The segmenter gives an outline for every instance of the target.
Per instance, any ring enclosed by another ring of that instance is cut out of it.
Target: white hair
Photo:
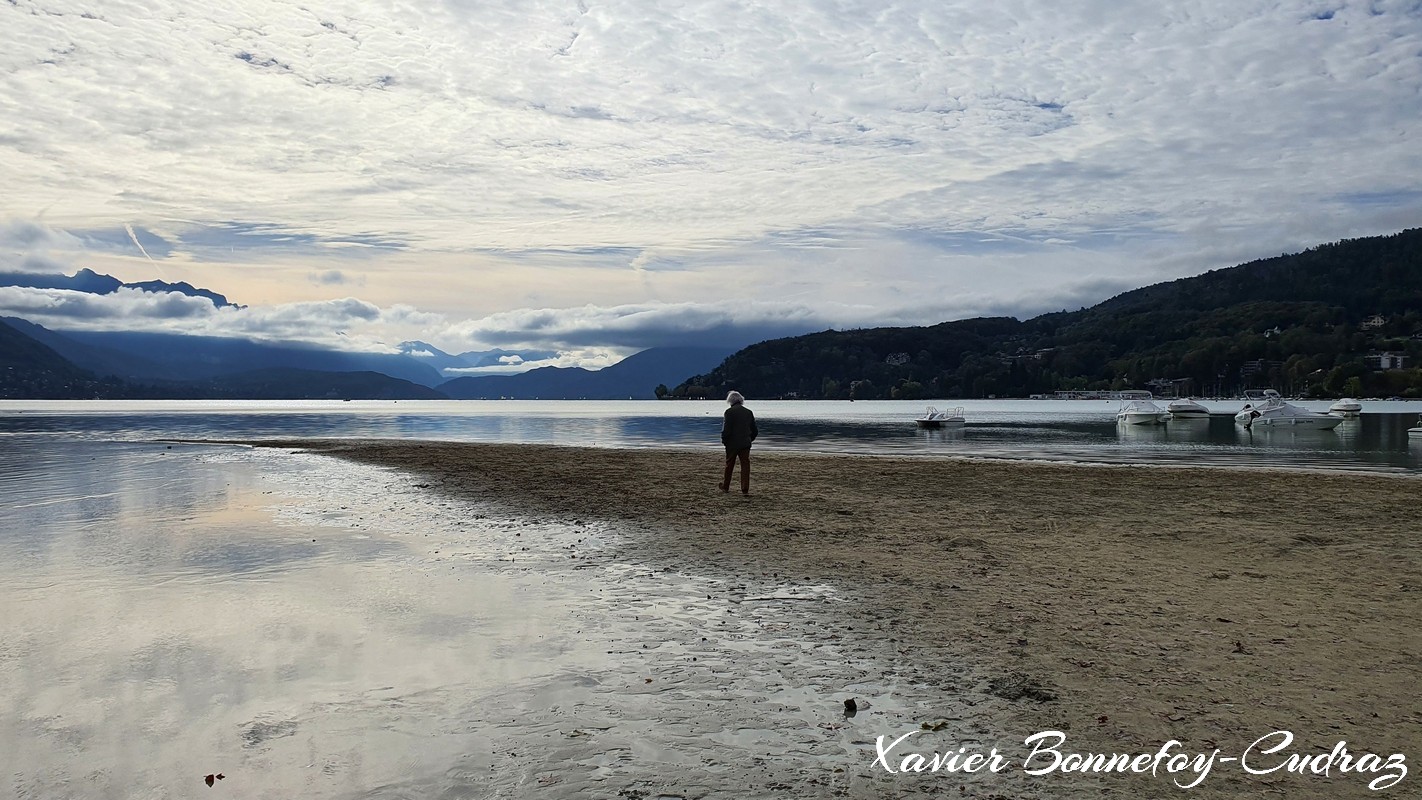
[[[732,405],[739,405],[744,402],[744,398],[738,391],[732,391],[727,395],[726,402]]]

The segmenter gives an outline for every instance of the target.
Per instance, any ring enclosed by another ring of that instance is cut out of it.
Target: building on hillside
[[[1365,363],[1370,369],[1381,370],[1403,369],[1407,358],[1405,354],[1388,351],[1376,353],[1370,353],[1364,358]]]

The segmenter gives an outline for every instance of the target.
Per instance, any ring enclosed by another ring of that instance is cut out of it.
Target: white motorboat
[[[1415,441],[1422,439],[1422,416],[1420,416],[1415,426],[1411,428],[1409,428],[1407,432],[1410,440]]]
[[[1124,402],[1116,415],[1117,422],[1131,425],[1150,424],[1160,424],[1166,422],[1169,418],[1169,413],[1148,399],[1137,399]]]
[[[1186,398],[1174,400],[1167,404],[1166,409],[1172,420],[1185,419],[1208,419],[1210,413],[1208,409],[1201,404],[1190,399]]]
[[[962,427],[966,424],[963,407],[958,407],[949,411],[941,411],[932,406],[928,406],[924,415],[915,420],[918,427],[928,429],[957,428]]]
[[[1362,407],[1361,403],[1358,400],[1350,398],[1342,398],[1331,405],[1329,409],[1329,413],[1341,417],[1348,418],[1360,416]]]
[[[1319,430],[1332,430],[1342,422],[1344,418],[1328,413],[1316,412],[1300,408],[1287,403],[1273,390],[1264,390],[1264,401],[1257,404],[1248,402],[1235,416],[1236,422],[1249,429],[1253,426],[1303,428]]]

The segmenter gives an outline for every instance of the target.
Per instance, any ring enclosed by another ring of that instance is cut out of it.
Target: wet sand
[[[500,506],[536,521],[611,524],[628,534],[606,558],[729,581],[750,580],[768,594],[743,602],[787,609],[784,638],[837,642],[913,684],[920,701],[938,699],[944,713],[917,722],[1028,752],[1021,739],[1048,728],[1068,733],[1064,752],[1152,753],[1169,740],[1180,740],[1184,751],[1235,755],[1272,730],[1291,730],[1296,742],[1264,766],[1294,754],[1326,753],[1343,740],[1350,751],[1422,757],[1422,559],[1420,485],[1414,478],[1255,470],[1106,467],[1014,462],[755,454],[751,497],[718,492],[720,453],[476,444],[306,441],[277,443],[413,473],[432,491]],[[956,788],[989,798],[996,787],[1053,796],[1138,796],[1175,791],[1164,776],[1004,776],[896,778],[905,789]],[[1221,765],[1192,793],[1207,798],[1324,792],[1333,797],[1377,796],[1365,787],[1374,775],[1252,775]],[[830,586],[850,603],[815,603],[814,586]],[[1422,776],[1413,774],[1391,792],[1405,796]]]

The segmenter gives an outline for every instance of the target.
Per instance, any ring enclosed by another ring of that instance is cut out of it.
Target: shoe
[[[729,491],[729,485],[726,483],[720,483],[719,486],[721,492],[726,493]]]

